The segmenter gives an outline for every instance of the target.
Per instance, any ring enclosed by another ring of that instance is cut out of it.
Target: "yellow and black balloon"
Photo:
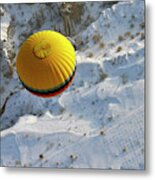
[[[30,36],[21,46],[17,56],[16,63],[17,72],[20,80],[25,88],[33,94],[42,97],[50,97],[55,96],[63,92],[71,83],[74,77],[76,69],[76,56],[74,48],[70,41],[63,35],[57,32],[49,30],[45,30],[36,33]]]

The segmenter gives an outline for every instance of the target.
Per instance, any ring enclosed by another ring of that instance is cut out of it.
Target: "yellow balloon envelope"
[[[29,37],[22,45],[17,56],[16,64],[17,72],[22,83],[27,90],[36,95],[43,97],[48,97],[57,95],[64,91],[68,87],[72,80],[74,76],[76,68],[76,57],[74,48],[71,43],[66,37],[59,33],[54,31],[46,30],[45,31],[41,31],[34,34]]]

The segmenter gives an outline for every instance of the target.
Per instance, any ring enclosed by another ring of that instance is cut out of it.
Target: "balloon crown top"
[[[34,46],[33,51],[34,55],[40,59],[44,59],[44,58],[48,57],[51,52],[51,44],[46,40],[44,39],[42,40]]]

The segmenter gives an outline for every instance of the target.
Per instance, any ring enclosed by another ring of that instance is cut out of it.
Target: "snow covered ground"
[[[77,70],[75,78],[71,86],[63,93],[57,97],[45,99],[36,97],[32,95],[23,88],[19,82],[15,67],[15,60],[20,44],[32,33],[44,29],[55,29],[64,32],[63,22],[61,17],[58,12],[61,3],[45,4],[25,4],[21,5],[15,4],[5,5],[1,7],[1,45],[2,43],[1,87],[0,91],[1,95],[1,166],[34,167],[73,168],[125,169],[137,169],[142,170],[145,168],[144,155],[145,151],[144,144],[144,51],[144,0],[134,0],[136,1],[121,2],[113,4],[106,4],[103,2],[94,2],[84,3],[84,11],[81,19],[81,23],[75,24],[76,30],[72,36],[76,43],[78,48],[77,53]]]

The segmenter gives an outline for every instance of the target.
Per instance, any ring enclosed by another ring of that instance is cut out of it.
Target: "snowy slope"
[[[23,22],[23,18],[33,19],[31,15],[39,8],[45,8],[44,6],[32,5],[32,14],[28,13],[28,5],[24,5],[24,14],[20,19],[18,15],[20,10],[15,11],[13,5],[8,12],[7,7],[2,7],[2,11],[6,11],[2,17],[2,38],[4,52],[3,65],[7,66],[6,71],[10,72],[8,67],[11,66],[13,70],[12,74],[8,78],[2,70],[2,86],[3,84],[1,111],[1,164],[4,166],[43,167],[66,168],[89,168],[112,169],[144,169],[144,1],[138,1],[122,2],[101,9],[97,3],[90,4],[85,5],[88,11],[83,16],[87,20],[88,14],[93,8],[92,19],[86,26],[80,24],[77,28],[82,29],[72,37],[78,46],[77,57],[77,70],[75,78],[69,89],[62,94],[54,98],[44,99],[33,96],[20,85],[16,72],[13,65],[15,62],[15,56],[11,63],[8,54],[13,42],[15,43],[15,52],[18,52],[18,47],[23,40],[18,38],[24,28],[27,33],[31,32],[30,25],[19,28],[12,33],[12,39],[8,37],[8,29],[13,13],[18,22],[18,28]],[[40,29],[48,28],[49,16],[44,15],[48,19],[42,22]],[[55,11],[49,12],[53,13],[52,18],[57,11],[57,6],[54,6]],[[57,17],[53,23],[60,21],[60,17]],[[7,37],[10,41],[3,42]]]

